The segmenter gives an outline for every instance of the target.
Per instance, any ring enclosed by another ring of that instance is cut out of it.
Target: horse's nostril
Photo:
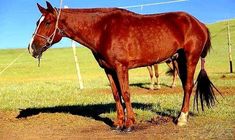
[[[38,56],[38,51],[37,53],[36,46],[33,44],[29,44],[28,46],[28,50],[31,55],[35,58]]]
[[[37,55],[36,54],[32,54],[33,57],[36,58],[37,58]]]

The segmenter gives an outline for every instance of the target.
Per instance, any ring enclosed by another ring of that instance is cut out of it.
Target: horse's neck
[[[76,41],[89,48],[93,51],[96,51],[99,43],[102,28],[102,24],[98,24],[106,14],[107,12],[92,11],[76,10],[71,10],[67,9],[69,10],[62,10],[61,16],[61,20],[63,25],[63,27],[62,27],[65,33],[66,37],[70,38]]]

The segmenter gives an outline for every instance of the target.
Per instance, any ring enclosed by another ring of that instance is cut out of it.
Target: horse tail
[[[211,38],[209,29],[206,27],[207,38],[206,43],[201,54],[201,58],[205,58],[207,54],[210,50],[212,47],[211,42]]]
[[[167,66],[168,64],[168,69],[165,74],[169,76],[173,76],[176,70],[176,67],[174,62],[176,61],[178,57],[178,53],[175,54],[166,61]]]
[[[204,47],[202,52],[201,55],[201,69],[197,78],[196,83],[196,91],[194,99],[194,109],[196,103],[197,110],[198,112],[198,101],[200,98],[201,106],[202,111],[204,111],[204,102],[205,102],[207,107],[210,108],[214,106],[216,101],[218,102],[215,95],[214,88],[218,93],[222,94],[221,93],[213,84],[210,80],[207,74],[204,66],[205,64],[205,58],[211,47],[210,34],[210,33],[207,27],[207,40]]]
[[[167,60],[166,63],[168,65],[168,69],[165,74],[169,76],[173,76],[175,70],[173,62],[174,60],[171,58]],[[171,64],[172,62],[172,66]]]

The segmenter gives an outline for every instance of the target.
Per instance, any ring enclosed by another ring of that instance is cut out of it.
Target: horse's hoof
[[[162,86],[158,85],[156,87],[157,90],[161,89],[161,87]]]
[[[178,121],[177,123],[177,127],[178,126],[182,127],[187,125],[187,122],[185,121]]]
[[[176,86],[177,85],[172,85],[171,88],[175,88]]]
[[[135,127],[131,126],[129,127],[124,129],[123,132],[128,133],[129,133],[133,132],[134,128]]]
[[[152,84],[149,88],[150,90],[154,90],[154,86]]]
[[[185,112],[181,112],[177,120],[177,125],[180,126],[186,126],[188,121],[188,112],[184,113]]]
[[[121,132],[123,128],[124,127],[118,126],[112,126],[111,129],[113,131]]]

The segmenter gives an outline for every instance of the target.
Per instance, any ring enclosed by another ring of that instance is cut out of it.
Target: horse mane
[[[76,8],[71,8],[67,9],[63,8],[62,11],[66,13],[72,13],[70,14],[79,13],[84,13],[97,14],[106,15],[117,14],[121,14],[123,15],[135,17],[142,18],[154,16],[156,17],[157,16],[169,15],[173,15],[175,16],[176,14],[176,12],[161,13],[153,14],[139,14],[132,11],[126,10],[128,9],[116,8],[86,8],[82,9]],[[180,13],[185,13],[180,11],[178,13],[177,11],[178,15]],[[59,10],[58,8],[57,10]]]
[[[119,12],[121,13],[133,15],[141,15],[139,14],[125,9],[119,8],[88,8],[90,9],[86,8],[85,9],[71,8],[67,9],[63,8],[63,10],[62,8],[63,12],[68,13],[74,13],[78,12],[83,13],[102,13],[104,14],[108,13],[106,14],[113,13],[119,13]]]

